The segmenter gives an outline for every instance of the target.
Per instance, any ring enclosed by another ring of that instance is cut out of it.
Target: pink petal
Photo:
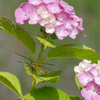
[[[84,86],[89,82],[93,80],[93,74],[92,76],[91,72],[85,72],[81,74],[78,74],[78,79],[80,83]]]
[[[43,1],[41,0],[28,0],[30,4],[37,5],[41,4]]]
[[[94,77],[94,82],[99,85],[100,85],[100,75],[98,75]]]
[[[95,76],[97,76],[99,74],[99,70],[95,67],[92,67],[89,71]]]
[[[41,26],[46,26],[44,25],[48,24],[48,20],[46,19],[41,20],[39,23]]]
[[[67,37],[69,35],[67,30],[65,26],[63,25],[58,25],[56,28],[55,33],[59,40],[60,39],[61,40],[65,38],[63,37]]]
[[[58,3],[51,3],[47,5],[47,8],[50,13],[55,14],[62,12],[61,11],[61,10]]]
[[[64,18],[61,22],[66,26],[66,28],[70,30],[72,28],[71,23],[72,25],[72,20],[70,19],[65,18],[65,20]]]
[[[46,32],[51,34],[54,33],[55,29],[55,27],[52,23],[50,24],[45,25],[45,30]]]
[[[64,19],[69,19],[70,18],[70,14],[65,12],[66,11],[62,11],[56,15],[58,20],[61,21]]]
[[[40,15],[36,14],[37,13],[33,13],[30,15],[30,19],[28,23],[31,24],[35,24],[39,23],[39,22],[41,19]]]
[[[100,100],[100,95],[98,95],[98,94],[94,92],[95,93],[91,95],[91,99],[94,100]]]
[[[74,27],[70,28],[72,29],[68,29],[69,35],[70,38],[75,39],[77,34],[78,34],[78,29]]]
[[[24,12],[28,13],[29,14],[33,12],[34,9],[35,11],[35,6],[32,5],[28,3],[22,3],[20,7],[23,11]]]
[[[85,99],[86,100],[91,100],[91,95],[92,95],[91,91],[87,91],[86,88],[84,88],[81,90],[81,94]]]
[[[100,94],[99,96],[100,90],[100,85],[95,84],[92,80],[91,82],[87,83],[87,85],[81,90],[81,94],[85,99],[86,100],[100,100]]]
[[[23,24],[28,21],[29,18],[31,13],[35,10],[32,9],[35,9],[34,6],[30,5],[32,4],[27,3],[24,3],[20,4],[20,5],[15,11],[16,22],[22,24]]]
[[[69,4],[64,1],[59,1],[61,7],[67,12],[71,14],[75,14],[74,9],[72,6],[68,5]]]
[[[21,8],[17,8],[15,11],[16,22],[22,24],[24,24],[27,19],[28,21],[29,15],[26,14],[28,13],[23,12]]]
[[[57,0],[43,0],[44,3],[48,4],[49,3],[53,3],[59,1]]]
[[[82,69],[83,70],[80,66],[76,66],[75,65],[74,70],[76,73],[81,73]]]

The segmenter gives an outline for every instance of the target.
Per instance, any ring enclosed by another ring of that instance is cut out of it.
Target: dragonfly
[[[46,69],[47,69],[51,71],[54,71],[46,67],[42,66],[42,67],[46,68],[44,69],[42,69],[39,64],[41,64],[43,63],[37,62],[35,62],[28,58],[16,52],[15,51],[16,54],[28,60],[29,60],[28,65],[33,68],[35,68],[47,74],[49,73],[45,70]],[[44,63],[43,64],[45,64],[54,66],[54,64]],[[17,62],[26,63],[26,62],[21,61],[17,61]]]

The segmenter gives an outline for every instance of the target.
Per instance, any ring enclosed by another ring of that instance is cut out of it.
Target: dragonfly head
[[[29,61],[28,64],[32,66],[36,65],[36,63],[32,61]]]
[[[29,61],[28,64],[32,64],[32,61]]]

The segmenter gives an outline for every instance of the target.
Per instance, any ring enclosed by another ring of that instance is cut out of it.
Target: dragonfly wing
[[[48,63],[37,62],[38,64],[42,64],[54,66],[56,65]]]

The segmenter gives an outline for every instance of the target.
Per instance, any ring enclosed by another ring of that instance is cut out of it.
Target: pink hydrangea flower
[[[49,12],[53,14],[57,14],[61,12],[62,10],[60,7],[58,1],[57,3],[53,3],[47,4],[47,8]]]
[[[74,27],[70,27],[72,28],[68,29],[69,37],[72,37],[70,38],[75,39],[77,34],[78,34],[78,29]]]
[[[46,32],[51,34],[54,33],[55,29],[55,25],[53,24],[46,24],[45,26],[45,30]]]
[[[79,66],[75,66],[74,70],[77,74],[78,79],[81,84],[82,84],[83,88],[81,91],[81,95],[86,99],[84,100],[100,100],[100,62],[99,60],[97,64],[95,63],[91,63],[91,61],[85,60],[83,60],[83,61],[79,63]]]
[[[93,80],[93,76],[91,72],[85,72],[81,74],[78,74],[78,78],[80,83],[84,86],[89,82]]]
[[[78,17],[78,16],[75,15],[74,7],[70,6],[69,4],[62,0],[29,0],[27,1],[29,2],[23,3],[15,10],[15,14],[16,22],[22,24],[26,23],[27,21],[30,24],[39,24],[45,28],[46,33],[51,34],[57,34],[55,35],[59,38],[58,39],[62,40],[66,37],[68,36],[73,39],[75,39],[77,34],[79,33],[77,32],[80,32],[82,33],[83,29],[84,30],[82,26],[83,20],[83,19]],[[61,29],[59,29],[60,27],[61,25]],[[84,33],[83,35],[85,36]]]
[[[74,9],[72,6],[68,5],[69,4],[62,0],[60,1],[59,2],[59,3],[61,7],[62,9],[63,7],[63,10],[71,14],[75,14]]]
[[[85,99],[86,100],[100,100],[100,85],[98,85],[92,81],[88,82],[90,83],[87,83],[85,87],[81,90],[81,94]]]
[[[39,23],[41,19],[40,14],[39,16],[36,12],[32,12],[34,13],[30,14],[30,20],[27,22],[30,24],[35,24]]]
[[[71,18],[70,14],[65,12],[66,11],[61,11],[60,13],[56,14],[56,16],[59,21],[63,21],[65,18],[67,23],[68,20],[71,20]]]
[[[20,5],[15,11],[16,22],[22,24],[26,23],[30,17],[30,15],[34,10],[34,6],[28,3],[24,3],[20,4]]]
[[[65,39],[63,38],[69,35],[68,31],[64,25],[60,25],[56,27],[55,33],[59,40],[60,38],[60,40]]]

